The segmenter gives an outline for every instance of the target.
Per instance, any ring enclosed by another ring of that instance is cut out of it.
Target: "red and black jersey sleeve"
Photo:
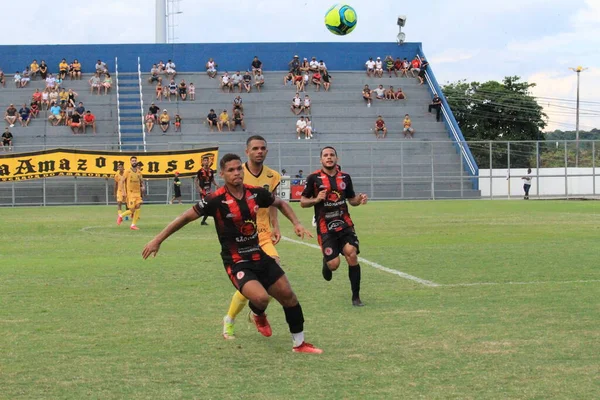
[[[275,200],[275,197],[273,193],[261,187],[254,187],[250,190],[256,195],[255,200],[257,205],[261,208],[267,208],[271,206]]]
[[[201,217],[206,216],[214,216],[216,211],[215,204],[215,197],[219,197],[214,194],[210,194],[204,198],[200,199],[193,207],[194,211]],[[218,203],[218,198],[216,200]]]
[[[315,174],[311,174],[307,177],[305,186],[302,193],[302,196],[308,198],[312,198],[317,196],[318,192],[316,192],[316,183],[317,179]]]
[[[344,190],[345,192],[345,198],[348,199],[355,198],[356,194],[354,190],[352,180],[349,174],[343,174],[346,186]]]

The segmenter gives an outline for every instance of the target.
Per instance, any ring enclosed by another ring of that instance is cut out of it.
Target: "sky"
[[[407,42],[420,42],[441,84],[464,79],[471,81],[501,80],[506,76],[516,75],[536,86],[532,91],[549,116],[547,130],[575,130],[576,74],[568,68],[582,66],[589,68],[580,74],[580,130],[587,130],[600,127],[600,0],[506,0],[502,1],[478,0],[430,0],[425,7],[422,2],[391,0],[347,0],[358,14],[358,25],[350,35],[339,37],[329,33],[323,23],[323,14],[332,3],[316,0],[264,0],[221,3],[213,0],[182,0],[173,8],[181,13],[174,16],[173,38],[176,43],[233,42],[394,42],[398,33],[397,15],[407,15],[407,21],[404,30]],[[4,18],[0,28],[0,44],[154,43],[155,0],[105,0],[101,2],[79,1],[64,7],[49,7],[47,0],[27,0],[27,13],[20,13],[18,18]],[[36,29],[22,29],[23,25]]]

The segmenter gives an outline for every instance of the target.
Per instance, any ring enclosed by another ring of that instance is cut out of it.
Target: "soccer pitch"
[[[144,244],[187,206],[144,206],[137,233],[115,223],[116,207],[0,208],[0,399],[400,399],[505,399],[598,398],[600,391],[600,271],[599,266],[600,218],[597,202],[553,201],[437,201],[433,202],[374,202],[351,210],[360,240],[363,308],[352,308],[346,262],[328,283],[322,279],[320,250],[286,240],[277,245],[284,268],[304,309],[306,339],[324,350],[322,355],[294,354],[282,309],[273,301],[267,311],[274,333],[266,339],[241,314],[237,321],[237,340],[226,341],[221,338],[222,320],[234,290],[222,267],[214,227],[192,223],[165,242],[156,258],[144,261],[140,254]],[[308,228],[312,212],[294,206]],[[282,221],[282,233],[293,240],[291,225]]]

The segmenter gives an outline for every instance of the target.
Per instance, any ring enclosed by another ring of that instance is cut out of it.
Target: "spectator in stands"
[[[420,72],[421,63],[417,56],[415,56],[413,60],[411,62],[411,66],[410,70],[413,77],[413,78],[417,77]]]
[[[246,72],[243,76],[243,88],[247,91],[245,92],[250,93],[252,85],[252,76],[250,72],[251,71],[246,71]]]
[[[2,87],[5,87],[6,81],[4,72],[0,69],[0,84],[2,84]]]
[[[94,136],[96,133],[96,118],[94,114],[92,114],[90,110],[87,110],[83,116],[83,123],[82,132],[85,133],[87,129],[88,126],[92,126],[93,132]]]
[[[149,110],[144,119],[144,123],[146,128],[146,130],[149,134],[151,132],[155,124],[156,120],[156,116]]]
[[[244,115],[240,109],[234,109],[232,115],[232,128],[231,130],[235,131],[236,125],[240,125],[241,126],[243,131],[245,131],[246,126],[245,125],[244,119]]]
[[[51,103],[49,118],[48,116],[48,120],[53,126],[57,126],[60,123],[61,119],[61,108],[54,102]]]
[[[17,111],[17,110],[14,106],[14,104],[10,104],[8,108],[6,109],[5,114],[4,120],[11,126],[9,127],[14,127],[15,124],[18,118]]]
[[[398,100],[404,100],[406,99],[406,95],[405,94],[401,88],[398,88],[397,92],[395,94],[395,99]]]
[[[207,62],[205,67],[206,67],[207,74],[209,77],[214,79],[216,77],[217,73],[217,65],[213,58],[209,58],[208,62]]]
[[[34,80],[36,75],[40,74],[39,73],[39,63],[38,65],[37,60],[34,59],[30,65],[31,79]]]
[[[221,128],[218,125],[218,121],[217,116],[214,110],[215,109],[210,109],[210,110],[207,116],[207,122],[209,126],[211,132],[214,131],[214,127],[216,126],[218,127],[218,131],[221,132]]]
[[[58,124],[59,125],[67,125],[68,119],[66,114],[66,110],[62,108],[59,114],[60,116],[60,120]]]
[[[95,70],[98,75],[98,77],[100,77],[106,73],[108,72],[108,70],[106,64],[99,59],[95,65]]]
[[[26,67],[21,74],[21,88],[23,88],[27,86],[27,85],[30,81],[30,72],[29,67]]]
[[[311,61],[309,63],[309,70],[314,73],[319,71],[319,64],[315,57],[312,57]]]
[[[412,127],[412,122],[410,118],[409,114],[405,114],[405,117],[403,123],[403,133],[405,138],[413,138],[414,136],[414,130]]]
[[[156,96],[156,100],[159,101],[163,98],[162,97],[163,88],[161,84],[161,81],[158,81],[156,86],[155,89]]]
[[[372,91],[375,92],[376,96],[376,98],[380,100],[384,100],[385,88],[384,90],[383,85],[380,85],[375,89]]]
[[[388,100],[394,100],[396,99],[394,90],[393,86],[390,86],[385,92],[385,99]]]
[[[312,76],[311,82],[315,85],[315,91],[320,91],[322,75],[318,72],[315,72]]]
[[[364,100],[367,102],[367,107],[371,107],[372,97],[371,91],[368,85],[365,85],[362,91],[362,95]]]
[[[178,86],[174,79],[171,79],[169,84],[168,86],[169,94],[168,99],[170,103],[171,101],[171,97],[174,97],[175,101],[177,100]]]
[[[157,62],[157,66],[159,69],[159,73],[164,74],[166,68],[164,62],[161,60],[159,60],[158,64]]]
[[[79,102],[76,108],[75,107],[75,112],[79,113],[80,115],[84,115],[85,111],[86,112],[83,102]]]
[[[258,92],[262,91],[261,90],[261,88],[264,84],[264,77],[261,70],[258,70],[256,75],[254,77],[255,83],[254,81],[254,86],[256,86]]]
[[[374,128],[373,130],[377,139],[381,138],[385,138],[387,134],[387,128],[383,119],[381,115],[378,115],[377,119],[376,119]]]
[[[434,109],[436,110],[436,121],[438,122],[440,121],[441,113],[442,102],[438,95],[436,94],[435,94],[432,100],[431,104],[429,104],[428,108],[428,112],[431,112],[433,108]]]
[[[303,92],[305,89],[305,83],[303,76],[299,75],[295,76],[294,77],[294,83],[296,87],[296,91],[299,92]],[[303,73],[308,77],[308,72]]]
[[[262,70],[263,68],[263,63],[259,60],[257,56],[254,56],[253,60],[251,63],[252,72],[254,76],[256,76],[258,72]]]
[[[298,92],[297,92],[292,100],[292,102],[290,108],[295,115],[299,115],[302,110],[302,101],[300,97]]]
[[[69,65],[64,57],[60,62],[58,67],[59,71],[58,76],[63,80],[65,79],[68,73]]]
[[[224,109],[222,113],[219,115],[219,119],[217,123],[218,128],[220,133],[221,131],[222,133],[223,126],[226,124],[230,132],[231,130],[231,125],[227,111],[227,110]]]
[[[243,76],[240,73],[240,71],[236,71],[236,72],[232,77],[232,89],[235,90],[236,85],[239,89],[239,93],[241,93],[242,89]]]
[[[59,103],[59,93],[57,88],[53,89],[49,89],[49,99],[50,103],[54,103],[53,102],[57,104]]]
[[[187,84],[186,84],[184,79],[182,79],[179,84],[178,87],[178,92],[181,100],[184,101],[186,100],[187,96]]]
[[[73,106],[74,108],[76,104],[76,99],[78,95],[78,93],[73,91],[72,89],[69,89],[67,93],[67,102]]]
[[[305,97],[303,101],[302,112],[303,110],[305,114],[310,115],[311,113],[311,100],[308,94],[305,94]]]
[[[287,86],[288,83],[291,84],[295,83],[294,82],[294,77],[295,77],[293,73],[291,72],[289,72],[284,76],[283,81],[284,86]]]
[[[36,104],[41,105],[42,99],[42,92],[40,92],[39,87],[38,89],[37,87],[32,95],[32,101],[38,103]]]
[[[294,55],[293,59],[288,63],[289,69],[290,67],[289,72],[290,72],[295,75],[299,75],[300,73],[300,63],[298,55]]]
[[[49,98],[49,94],[50,92],[48,88],[45,88],[42,92],[41,97],[42,99],[40,104],[42,110],[46,110],[49,109],[50,103]]]
[[[71,79],[73,80],[78,79],[76,80],[81,80],[82,67],[80,61],[79,63],[78,59],[74,59],[72,66]]]
[[[331,83],[332,78],[330,74],[329,75],[328,70],[325,70],[322,72],[323,86],[325,90],[325,91],[329,91],[329,90]]]
[[[170,97],[170,92],[169,85],[164,85],[162,88],[162,92],[163,100],[167,101]]]
[[[5,130],[2,135],[2,142],[3,150],[6,151],[10,151],[12,150],[13,140],[13,136],[9,129],[9,127],[6,127]]]
[[[27,127],[30,122],[31,118],[31,111],[29,107],[24,103],[22,107],[19,110],[19,120],[21,124],[22,127]]]
[[[302,184],[302,180],[304,179],[303,172],[303,170],[299,170],[298,172],[299,173],[295,175],[296,181],[295,179],[294,184],[299,185],[297,184]]]
[[[62,106],[63,105],[65,108],[68,101],[69,97],[69,96],[68,92],[64,89],[66,88],[62,88],[59,93],[59,98]]]
[[[148,83],[153,84],[151,83],[158,82],[160,85],[162,82],[162,78],[160,75],[160,71],[156,64],[153,64],[151,69],[150,71],[150,75],[148,81]]]
[[[397,77],[397,73],[395,69],[394,68],[394,60],[391,55],[387,55],[384,60],[385,66],[390,78],[392,77],[392,73],[393,71],[396,75]]]
[[[323,60],[320,60],[318,66],[319,71],[321,74],[325,71],[327,70],[326,64],[325,64]]]
[[[176,114],[174,119],[175,131],[176,132],[181,132],[181,129],[182,119],[179,114]]]
[[[226,71],[221,77],[221,82],[220,87],[222,91],[223,91],[227,90],[227,94],[231,92],[232,85],[231,78]]]
[[[189,95],[189,97],[191,101],[195,101],[195,87],[193,83],[191,81],[188,87]]]
[[[402,62],[401,75],[401,77],[404,76],[408,77],[408,71],[410,70],[411,66],[410,62],[408,61],[406,57],[405,57]]]
[[[310,64],[307,59],[308,58],[303,58],[303,60],[299,68],[300,72],[308,72],[310,69]]]
[[[244,111],[243,102],[242,98],[239,95],[235,97],[233,101],[232,113],[237,109],[238,109],[242,112]]]
[[[14,75],[14,80],[16,88],[21,88],[21,75],[19,71],[16,71]]]
[[[372,74],[375,75],[375,62],[372,57],[369,57],[365,64],[366,68],[366,73],[368,77],[371,77]]]
[[[96,89],[98,95],[100,95],[100,90],[102,86],[100,79],[100,75],[97,71],[89,80],[90,88],[90,94],[93,94],[94,89]]]
[[[397,57],[394,62],[394,72],[397,77],[398,75],[398,71],[401,71],[402,69],[402,60],[398,57]]]
[[[377,57],[376,61],[375,62],[375,76],[381,78],[382,78],[383,72],[383,62],[382,62],[380,57]]]
[[[300,117],[296,124],[297,139],[299,140],[301,139],[301,135],[304,134],[305,136],[305,140],[309,138],[306,132],[306,122],[304,118],[304,116],[300,116]]]
[[[45,61],[46,60],[41,60],[41,62],[39,68],[40,75],[42,80],[46,80],[48,73],[48,67]]]
[[[81,116],[77,113],[73,113],[73,114],[70,119],[70,127],[73,133],[74,134],[83,133],[83,129],[81,120]]]
[[[169,59],[165,65],[165,72],[166,74],[168,79],[174,79],[174,78],[176,74],[176,67],[175,63],[171,60]]]
[[[425,78],[426,70],[429,64],[425,58],[422,58],[422,60],[420,70],[418,74],[418,78],[420,82],[420,85],[423,85],[425,80]]]
[[[74,113],[75,113],[75,109],[74,105],[69,102],[69,103],[67,104],[66,111],[68,122],[67,124],[70,126],[71,118]]]
[[[166,133],[170,126],[170,117],[167,110],[165,108],[162,113],[159,117],[159,121],[161,129],[164,135]]]
[[[311,119],[308,117],[305,118],[306,122],[306,133],[311,139],[313,136],[313,131]]]
[[[153,102],[152,102],[150,107],[149,108],[149,112],[150,112],[155,116],[155,120],[158,120],[157,116],[159,109],[159,107]]]
[[[37,118],[39,114],[40,108],[39,103],[32,101],[30,104],[31,113],[31,117],[33,118]]]

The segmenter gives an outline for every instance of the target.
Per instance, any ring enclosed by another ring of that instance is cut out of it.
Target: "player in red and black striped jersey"
[[[260,332],[262,327],[270,329],[265,312],[269,302],[269,295],[275,298],[283,307],[293,340],[293,352],[322,353],[321,350],[304,341],[303,325],[304,321],[302,309],[284,272],[276,261],[265,253],[260,247],[257,225],[257,213],[260,208],[276,207],[292,222],[296,236],[311,236],[301,224],[289,205],[264,188],[250,186],[243,184],[244,169],[239,156],[227,153],[220,161],[220,176],[225,180],[225,185],[213,193],[200,200],[195,206],[178,217],[145,246],[142,255],[144,259],[157,253],[162,242],[182,227],[202,216],[209,215],[214,217],[217,234],[222,248],[221,255],[227,274],[234,285],[249,301],[249,305],[253,313],[255,322]]]
[[[322,273],[324,278],[329,282],[332,278],[332,271],[336,271],[340,264],[340,254],[344,254],[349,266],[349,276],[352,292],[352,304],[359,307],[364,305],[360,299],[360,292],[361,270],[358,262],[359,246],[359,241],[354,229],[354,225],[349,213],[347,202],[352,206],[356,206],[367,203],[367,195],[362,193],[358,194],[355,193],[350,175],[337,169],[337,153],[333,147],[326,147],[321,150],[321,159],[322,169],[311,174],[307,177],[306,184],[301,197],[301,208],[314,207],[318,239],[324,257]]]
[[[218,186],[215,181],[215,171],[210,168],[210,162],[209,157],[206,156],[202,158],[202,167],[197,173],[195,179],[195,183],[196,189],[200,197],[200,200],[204,199],[206,196],[212,192],[212,188],[213,184],[218,190]],[[201,225],[208,225],[206,222],[207,216],[205,215],[201,221]]]

